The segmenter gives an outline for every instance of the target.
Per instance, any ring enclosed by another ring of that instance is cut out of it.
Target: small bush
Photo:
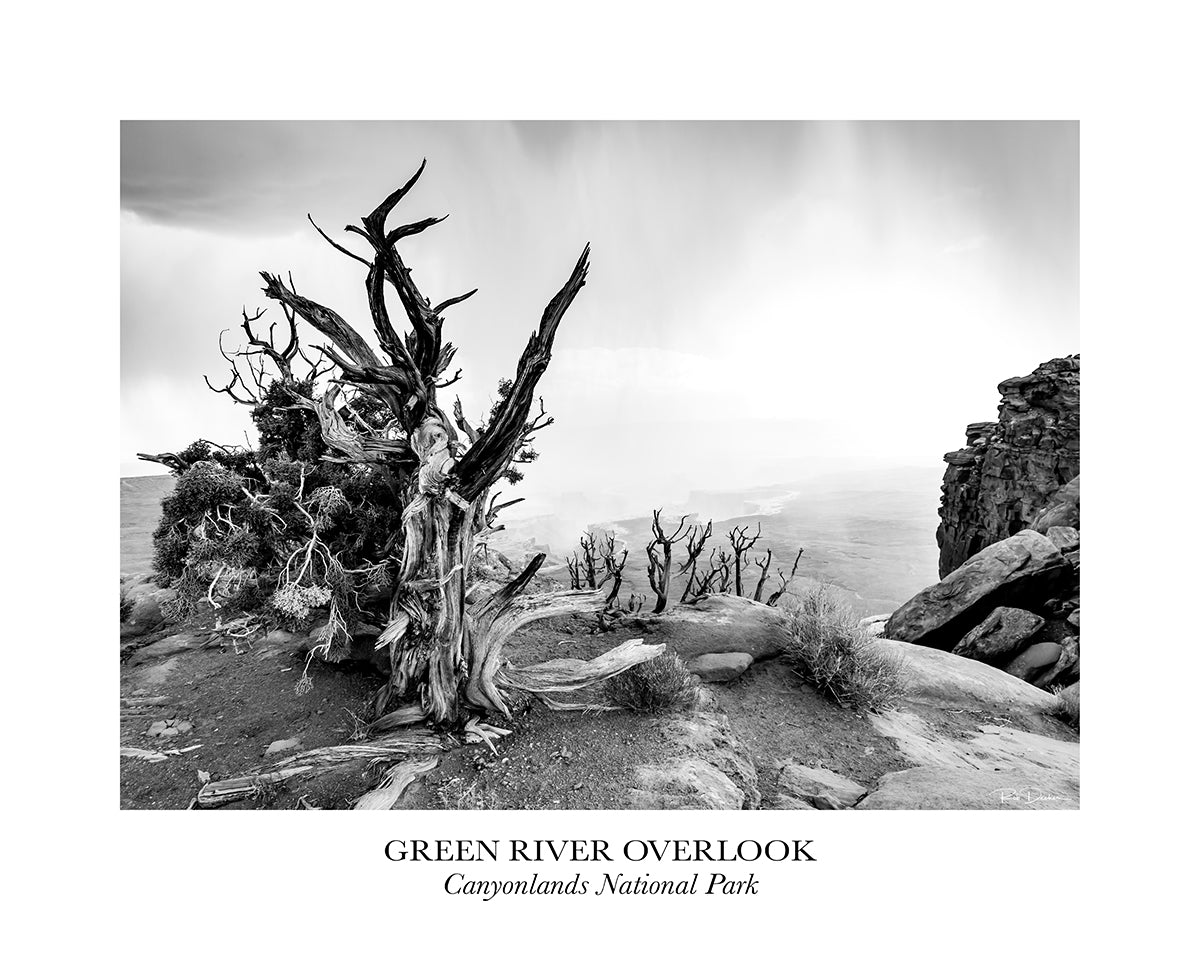
[[[691,707],[695,702],[699,685],[696,678],[675,653],[663,653],[651,660],[640,663],[608,680],[608,697],[614,704],[634,711],[656,713]]]
[[[1066,687],[1056,687],[1051,690],[1055,695],[1055,701],[1046,708],[1046,713],[1063,721],[1076,730],[1080,729],[1080,687],[1078,682]]]
[[[861,709],[880,710],[893,705],[904,690],[902,666],[898,658],[881,649],[857,627],[854,615],[822,587],[801,599],[793,614],[790,642],[782,655],[797,673],[840,704]]]

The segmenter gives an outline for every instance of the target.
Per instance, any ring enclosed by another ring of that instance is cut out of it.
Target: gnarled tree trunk
[[[361,257],[316,228],[334,248],[365,266],[368,309],[384,359],[335,311],[306,298],[276,276],[264,273],[266,296],[281,303],[289,319],[302,318],[331,342],[322,352],[336,366],[337,380],[382,400],[394,420],[385,431],[373,430],[339,406],[339,382],[329,384],[322,395],[296,398],[317,416],[326,444],[347,460],[389,465],[404,482],[402,549],[388,624],[378,642],[390,650],[391,676],[375,700],[377,716],[404,699],[416,696],[431,720],[461,723],[466,707],[508,715],[504,686],[543,692],[596,682],[657,654],[661,647],[627,645],[593,662],[556,661],[546,674],[503,670],[503,644],[525,622],[565,614],[603,609],[604,591],[595,590],[526,597],[519,596],[545,558],[539,554],[515,580],[474,606],[467,603],[477,539],[486,534],[496,514],[489,507],[489,492],[543,422],[542,414],[529,418],[538,383],[549,363],[555,335],[562,318],[586,281],[589,251],[586,245],[564,285],[548,304],[519,361],[511,387],[484,429],[469,427],[456,404],[449,417],[439,402],[438,392],[459,377],[444,378],[456,348],[442,339],[443,312],[475,291],[433,305],[420,292],[396,245],[445,218],[428,219],[388,229],[387,218],[424,171],[424,162],[418,172],[357,225],[345,227],[370,243],[371,255]],[[400,301],[411,329],[401,336],[391,322],[385,292],[389,286]]]

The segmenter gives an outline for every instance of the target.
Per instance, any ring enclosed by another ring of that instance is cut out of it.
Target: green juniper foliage
[[[376,598],[387,595],[394,581],[394,559],[399,553],[409,465],[346,463],[324,443],[317,417],[296,398],[312,398],[315,386],[310,380],[278,379],[265,384],[250,414],[259,434],[258,450],[222,446],[198,439],[176,454],[174,491],[162,501],[162,515],[154,536],[154,567],[159,584],[175,587],[179,595],[166,611],[173,620],[182,620],[198,608],[215,603],[225,610],[260,609],[268,621],[290,629],[302,629],[325,609],[351,625],[362,615],[364,593]],[[345,414],[381,432],[394,422],[386,405],[367,394],[349,397]],[[479,429],[486,429],[513,383],[504,379],[498,385],[499,398]],[[526,444],[514,458],[514,462],[532,462],[538,453]],[[315,537],[318,562],[305,566],[301,561]],[[511,467],[504,474],[511,484],[520,481],[522,474]],[[288,558],[300,552],[289,568]]]
[[[154,566],[159,583],[176,587],[179,595],[168,611],[173,619],[183,619],[204,601],[214,601],[223,609],[248,609],[264,605],[273,620],[296,630],[312,615],[340,595],[345,605],[342,614],[357,606],[357,592],[344,569],[365,568],[376,591],[388,585],[387,565],[396,545],[388,542],[389,532],[400,528],[403,477],[382,466],[344,463],[321,459],[327,452],[316,416],[296,403],[294,394],[311,395],[312,383],[276,380],[266,387],[251,415],[259,431],[260,449],[225,448],[199,439],[177,454],[175,489],[162,501],[162,515],[154,536]],[[340,559],[336,563],[309,565],[296,583],[278,583],[288,559],[296,550],[304,550],[316,535],[323,556]],[[368,423],[384,416],[377,401],[358,396],[350,405]],[[272,594],[285,590],[278,603],[269,603]]]

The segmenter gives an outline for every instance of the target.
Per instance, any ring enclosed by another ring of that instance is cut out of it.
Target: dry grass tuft
[[[688,708],[695,704],[700,683],[675,652],[664,652],[653,659],[640,663],[610,679],[607,685],[607,697],[615,705],[639,712],[659,713]]]
[[[783,655],[795,672],[840,704],[860,709],[881,710],[893,705],[904,691],[903,670],[901,659],[880,648],[856,626],[857,618],[822,586],[802,598],[793,613],[790,642]]]
[[[1080,730],[1080,686],[1078,682],[1066,687],[1054,687],[1051,692],[1055,693],[1055,701],[1046,708],[1046,713],[1063,721],[1076,730]]]

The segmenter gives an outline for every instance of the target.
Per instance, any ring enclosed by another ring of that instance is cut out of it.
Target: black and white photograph
[[[1200,189],[1194,32],[1184,3],[956,2],[610,3],[213,0],[205,5],[66,3],[17,6],[7,18],[4,230],[6,647],[8,952],[18,957],[321,958],[355,954],[496,958],[920,957],[929,960],[1181,955],[1189,942],[1187,877],[1195,512],[1188,501]],[[1088,563],[1082,566],[1082,474],[1088,474]]]
[[[1080,790],[1081,572],[1078,123],[1063,122],[143,122],[121,126],[121,807],[274,809],[1009,810],[1078,808]]]

